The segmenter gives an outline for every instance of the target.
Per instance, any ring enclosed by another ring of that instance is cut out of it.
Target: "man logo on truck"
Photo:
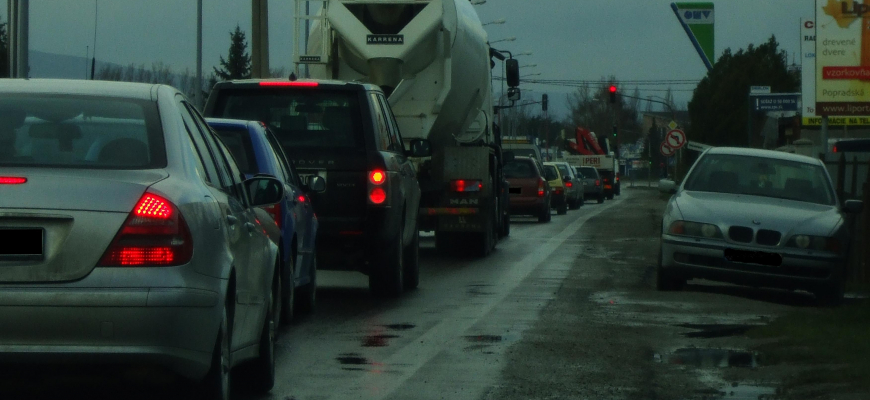
[[[450,205],[478,205],[479,203],[478,199],[450,199]]]

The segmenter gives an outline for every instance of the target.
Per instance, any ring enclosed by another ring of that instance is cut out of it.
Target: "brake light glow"
[[[166,219],[170,218],[172,214],[172,210],[167,201],[157,196],[150,194],[145,194],[135,208],[133,214],[138,217],[149,217],[153,218]]]
[[[562,192],[562,188],[555,188],[554,191],[555,194],[561,194]]]
[[[192,257],[193,249],[193,242],[188,226],[176,207],[168,200],[152,193],[145,193],[133,209],[98,264],[104,266],[174,266],[188,263]]]
[[[481,191],[483,186],[481,181],[477,180],[453,180],[450,184],[452,191],[457,192],[477,192]]]
[[[315,87],[319,86],[319,82],[301,81],[266,81],[258,83],[260,86],[269,87]]]
[[[282,224],[282,221],[280,209],[280,204],[275,204],[262,208],[271,216],[278,228],[281,228]]]
[[[23,177],[0,177],[0,184],[23,184],[27,182],[27,178]]]
[[[369,177],[370,182],[375,185],[382,185],[386,180],[386,175],[383,171],[379,171],[378,170],[370,172]]]
[[[375,204],[383,204],[386,200],[386,193],[381,187],[376,187],[370,191],[369,196],[370,201]]]
[[[567,182],[565,182],[565,187],[571,188],[572,186],[573,188],[573,183],[569,181]]]
[[[545,193],[544,181],[541,179],[539,179],[538,191],[537,195],[539,196],[537,197],[544,197]]]

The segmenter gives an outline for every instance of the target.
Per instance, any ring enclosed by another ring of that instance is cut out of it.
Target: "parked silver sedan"
[[[757,287],[773,287],[810,290],[822,301],[836,303],[842,300],[844,288],[844,270],[847,260],[849,236],[843,213],[859,213],[864,205],[859,201],[848,201],[841,207],[824,164],[814,158],[767,150],[730,148],[713,148],[701,155],[678,189],[671,180],[661,182],[674,194],[668,203],[663,217],[660,260],[657,283],[660,290],[678,290],[689,279],[698,278],[730,282]]]
[[[258,177],[245,181],[229,152],[182,94],[169,86],[85,81],[39,80],[0,80],[0,362],[91,362],[161,366],[201,383],[212,399],[228,398],[231,367],[251,359],[253,387],[267,392],[274,382],[275,307],[281,296],[276,280],[277,246],[267,238],[263,224],[275,223],[258,218],[253,207],[277,203],[283,194],[283,185],[272,177]]]

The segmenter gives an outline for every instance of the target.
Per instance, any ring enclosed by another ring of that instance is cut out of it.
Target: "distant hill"
[[[31,50],[29,55],[30,57],[30,78],[82,79],[90,78],[90,60],[80,56],[72,56]],[[106,64],[116,66],[119,64],[105,63],[97,60],[96,65],[97,71]]]

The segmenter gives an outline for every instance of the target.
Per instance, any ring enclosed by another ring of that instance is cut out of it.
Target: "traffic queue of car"
[[[538,217],[539,222],[551,222],[551,210],[555,209],[558,215],[565,215],[569,209],[576,210],[583,206],[587,199],[593,199],[602,204],[606,198],[610,199],[619,194],[618,174],[615,179],[615,185],[609,184],[608,178],[603,178],[595,167],[577,167],[563,161],[541,162],[535,157],[525,157],[515,156],[505,163],[505,177],[510,185],[510,215]]]
[[[270,391],[275,381],[274,349],[278,328],[299,313],[309,312],[315,307],[318,269],[356,270],[367,274],[374,296],[394,296],[417,287],[419,280],[419,234],[415,220],[421,192],[409,158],[430,156],[428,141],[415,139],[407,152],[383,92],[377,86],[348,82],[271,80],[226,82],[214,86],[203,115],[177,90],[165,85],[71,80],[0,80],[0,292],[0,357],[6,362],[77,363],[88,362],[159,366],[196,382],[208,399],[227,399],[232,381],[261,393]],[[229,374],[237,365],[249,371],[233,381]]]

